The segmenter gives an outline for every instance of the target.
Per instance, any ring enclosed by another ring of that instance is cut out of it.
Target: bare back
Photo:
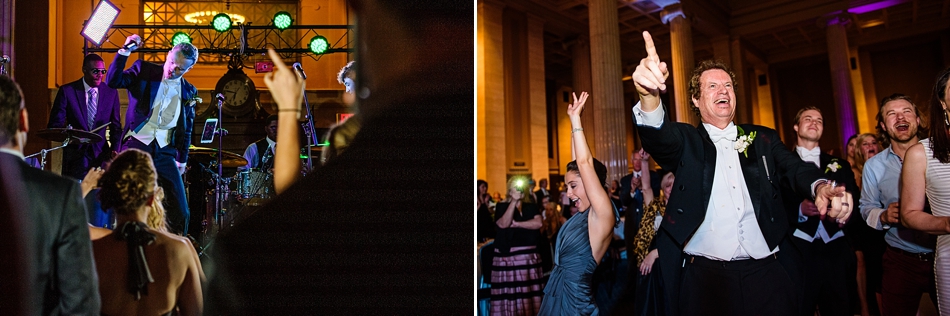
[[[134,295],[128,291],[128,250],[126,242],[117,239],[114,233],[93,242],[94,257],[99,278],[99,289],[102,302],[101,311],[102,315],[155,315],[166,314],[178,306],[182,315],[200,315],[202,308],[202,295],[200,287],[200,264],[196,259],[194,248],[179,237],[169,234],[149,229],[156,237],[153,243],[144,247],[147,264],[154,281],[146,286],[148,294],[143,294],[140,300],[136,300]]]

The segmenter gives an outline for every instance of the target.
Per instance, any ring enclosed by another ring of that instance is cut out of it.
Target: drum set
[[[185,176],[186,192],[192,214],[190,227],[200,228],[200,231],[192,230],[191,234],[203,245],[209,243],[211,237],[215,236],[218,232],[231,226],[253,213],[276,195],[272,170],[255,169],[235,170],[247,166],[247,160],[242,156],[232,152],[218,150],[213,148],[197,147],[192,146],[189,151],[189,167]],[[204,216],[196,216],[201,211]],[[219,168],[219,155],[221,168]]]
[[[235,170],[247,166],[248,162],[243,156],[232,152],[209,148],[191,146],[189,151],[188,170],[184,177],[187,200],[191,215],[189,227],[193,227],[189,233],[196,241],[200,247],[204,248],[210,244],[212,237],[222,230],[233,225],[253,213],[276,195],[272,171],[257,169]],[[88,144],[102,142],[103,138],[95,132],[108,125],[104,125],[91,132],[69,127],[63,128],[52,128],[36,132],[37,136],[46,140],[63,143],[58,146],[42,150],[25,157],[30,164],[41,169],[45,169],[49,154],[72,144]]]

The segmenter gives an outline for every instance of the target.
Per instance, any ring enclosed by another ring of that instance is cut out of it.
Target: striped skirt
[[[509,253],[503,254],[496,248],[493,260],[491,275],[491,315],[537,315],[540,308],[543,295],[543,289],[545,282],[539,253],[535,246],[512,247]]]

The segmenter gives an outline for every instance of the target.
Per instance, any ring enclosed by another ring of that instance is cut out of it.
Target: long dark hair
[[[930,130],[929,134],[930,140],[930,145],[933,152],[933,157],[937,159],[942,163],[946,163],[950,162],[950,136],[948,136],[947,114],[942,104],[946,97],[946,91],[948,80],[950,77],[950,67],[941,73],[936,82],[933,89],[930,107]],[[943,113],[943,119],[939,113]]]

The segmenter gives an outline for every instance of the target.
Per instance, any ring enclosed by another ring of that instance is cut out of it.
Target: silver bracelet
[[[572,130],[572,134],[579,131],[583,131],[585,129],[581,128],[573,128]]]

